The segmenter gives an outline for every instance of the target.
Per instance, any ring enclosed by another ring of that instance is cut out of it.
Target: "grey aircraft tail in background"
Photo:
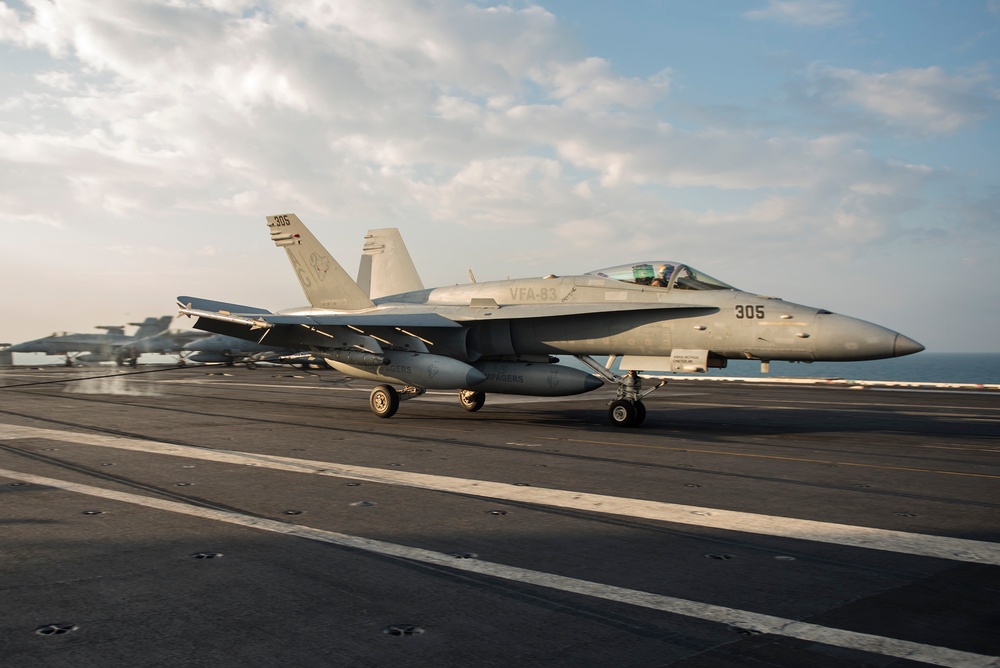
[[[272,240],[285,251],[311,306],[272,312],[265,309],[184,296],[178,298],[181,314],[197,317],[195,328],[309,353],[347,375],[379,382],[370,395],[371,408],[380,418],[394,415],[401,399],[418,397],[428,389],[457,389],[461,406],[470,412],[481,409],[489,392],[542,396],[562,396],[589,392],[608,382],[617,386],[617,396],[609,405],[609,419],[617,426],[635,426],[645,419],[644,397],[664,383],[644,391],[641,371],[700,372],[726,366],[728,360],[851,361],[881,359],[917,353],[924,347],[911,339],[879,325],[820,309],[742,291],[683,263],[667,260],[638,261],[576,275],[494,281],[424,290],[398,232],[372,231],[359,271],[360,287],[293,213],[266,217]],[[572,355],[592,369],[593,374],[558,363],[557,355]],[[613,373],[609,366],[617,358],[624,373]],[[611,358],[605,367],[593,359],[597,355]],[[392,252],[377,253],[379,245]]]

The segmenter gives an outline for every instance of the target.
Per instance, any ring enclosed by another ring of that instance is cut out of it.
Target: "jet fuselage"
[[[464,347],[464,360],[513,355],[620,355],[669,356],[674,349],[701,349],[721,358],[802,361],[854,361],[886,358],[913,353],[923,348],[907,337],[873,323],[811,307],[734,289],[693,290],[639,285],[591,275],[537,279],[518,279],[429,289],[381,298],[369,313],[405,305],[459,319],[472,308],[478,318],[466,321],[464,331],[442,340],[440,329],[432,336],[452,354]],[[544,310],[522,318],[508,316],[520,305],[598,305],[600,312],[545,316]],[[283,314],[333,315],[340,312],[321,309],[287,309]],[[399,339],[399,333],[392,329],[379,335]],[[420,336],[419,326],[406,330]]]

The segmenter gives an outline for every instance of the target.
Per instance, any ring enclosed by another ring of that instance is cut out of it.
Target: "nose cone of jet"
[[[895,340],[893,348],[893,353],[895,357],[899,357],[916,353],[923,351],[925,347],[912,339],[901,334],[897,334]]]

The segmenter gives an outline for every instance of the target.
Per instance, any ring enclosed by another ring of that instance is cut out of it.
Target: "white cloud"
[[[129,217],[173,211],[235,211],[254,216],[273,205],[366,218],[407,210],[458,224],[559,226],[570,221],[586,221],[616,208],[623,223],[632,224],[657,207],[648,194],[633,204],[636,187],[764,190],[743,214],[752,221],[775,199],[774,189],[797,189],[792,199],[831,182],[852,196],[893,188],[899,170],[871,158],[851,134],[810,137],[770,136],[759,131],[676,127],[661,117],[655,105],[670,92],[670,69],[645,79],[619,76],[607,59],[581,56],[553,15],[540,8],[483,7],[451,0],[433,3],[320,1],[285,4],[238,2],[174,2],[168,5],[141,5],[117,0],[94,2],[30,0],[2,34],[10,43],[47,49],[54,64],[36,76],[45,93],[25,93],[5,102],[10,123],[0,126],[0,165],[24,172],[25,200],[8,194],[13,211],[35,205],[42,220],[106,215]],[[973,118],[945,104],[958,93],[971,93],[982,80],[948,76],[935,68],[873,76],[850,70],[826,70],[817,81],[834,83],[823,94],[899,122],[947,129]],[[772,3],[769,10],[799,17],[834,17],[846,4]],[[14,109],[59,110],[66,122],[17,127]],[[30,184],[42,178],[62,196],[39,199]]]
[[[618,105],[628,107],[647,107],[668,92],[669,72],[663,71],[648,80],[626,79],[614,75],[608,62],[604,59],[591,57],[581,61],[569,63],[558,62],[550,64],[532,74],[531,78],[548,89],[551,98],[562,101],[566,107],[593,110]]]
[[[753,10],[745,13],[746,17],[754,20],[771,21],[817,27],[835,26],[848,22],[851,18],[852,1],[848,0],[768,0],[767,6],[763,9]]]
[[[572,192],[573,183],[563,177],[562,168],[559,162],[551,159],[523,156],[473,161],[443,185],[417,188],[415,194],[421,204],[437,219],[456,221],[472,226],[536,226],[544,228],[554,217],[566,217],[567,211],[580,208],[580,199]]]
[[[910,68],[880,73],[868,73],[846,68],[818,68],[812,78],[813,96],[825,102],[859,108],[893,126],[921,133],[952,133],[994,114],[1000,106],[1000,94],[990,86],[991,78],[986,72],[980,72],[965,76],[949,74],[940,67],[934,66],[920,69]]]

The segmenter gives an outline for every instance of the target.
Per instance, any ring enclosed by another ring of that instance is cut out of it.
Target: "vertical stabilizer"
[[[282,214],[266,217],[272,239],[278,247],[284,248],[308,300],[313,307],[341,310],[356,310],[373,307],[373,303],[298,218],[295,214]]]
[[[365,239],[359,272],[358,284],[367,289],[369,297],[373,299],[385,296],[420,290],[424,287],[398,229],[394,228],[370,229]]]
[[[146,317],[143,322],[133,323],[128,324],[138,327],[133,337],[137,339],[156,335],[168,329],[174,317],[169,315],[157,318],[155,317]]]

